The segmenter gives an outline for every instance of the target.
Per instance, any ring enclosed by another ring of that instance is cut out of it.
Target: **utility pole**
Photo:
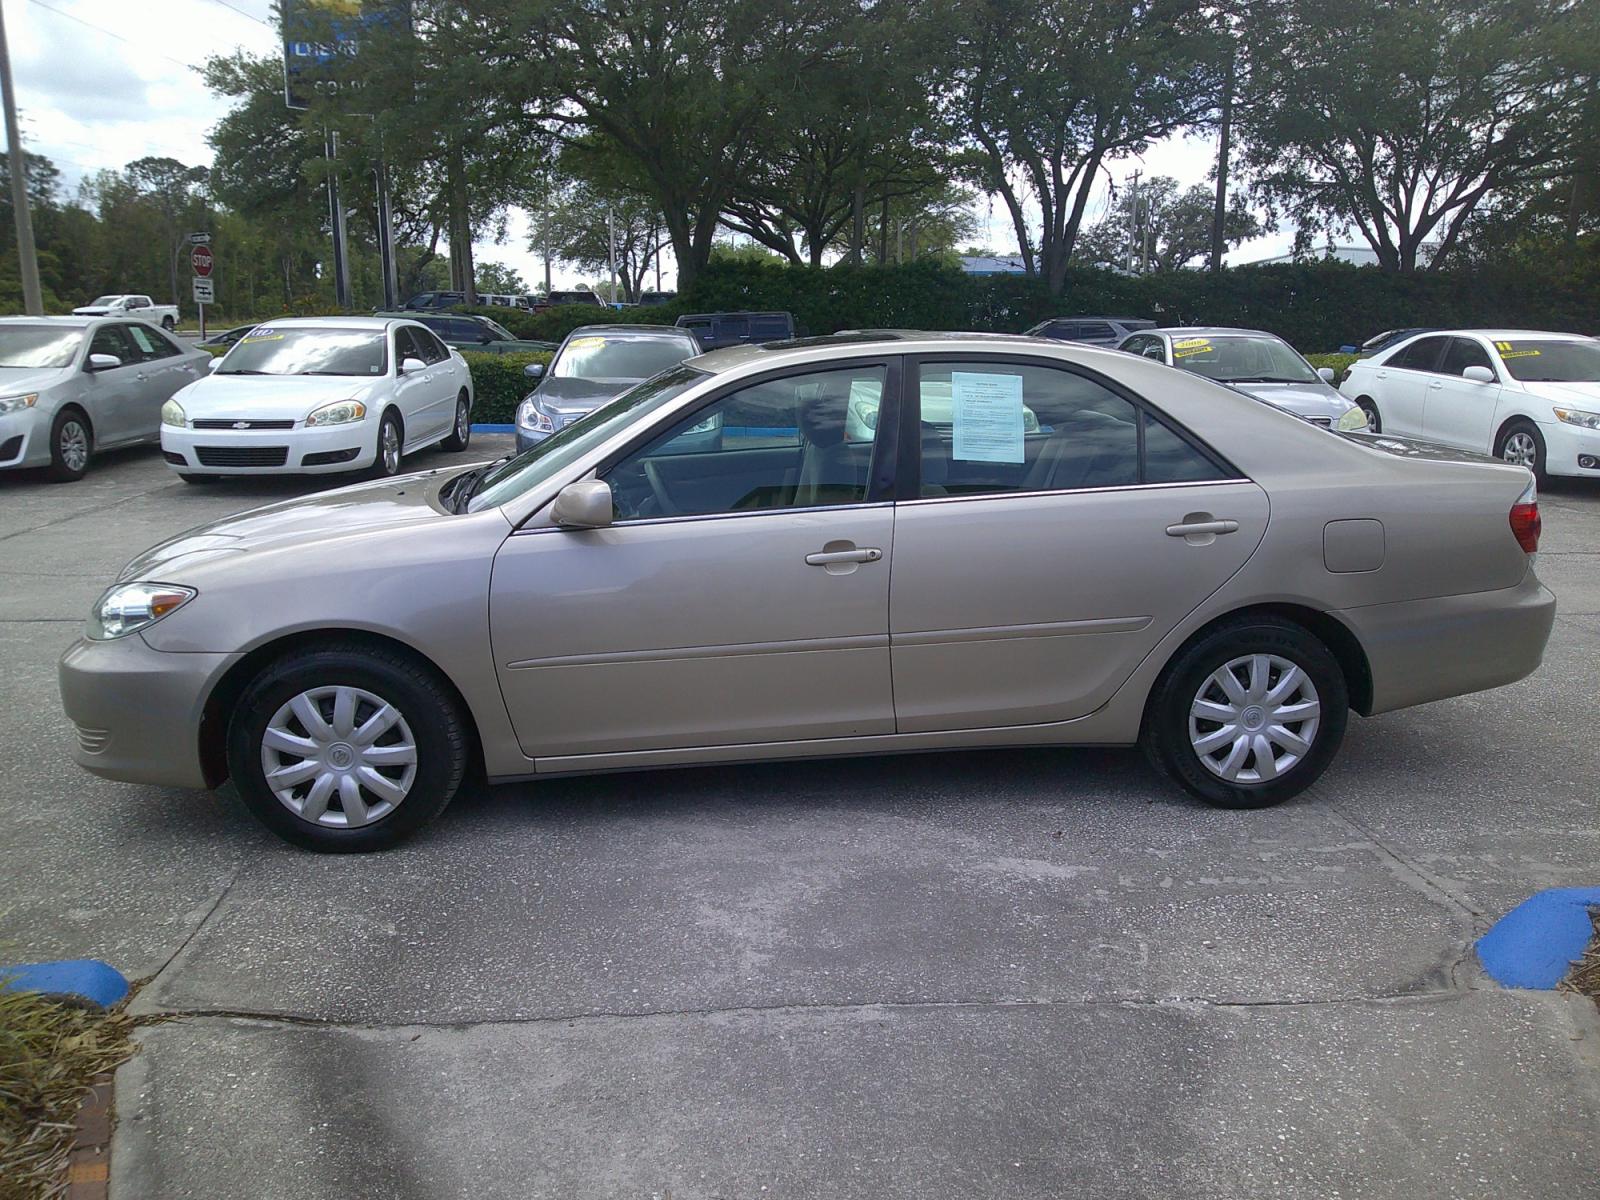
[[[1219,143],[1216,173],[1216,195],[1212,224],[1210,271],[1217,272],[1221,270],[1225,244],[1225,226],[1232,115],[1234,98],[1237,51],[1236,43],[1231,42],[1231,28],[1229,58],[1225,76],[1219,114]]]
[[[1136,257],[1138,244],[1137,237],[1138,226],[1139,184],[1141,172],[1136,170],[1131,174],[1127,251],[1127,269],[1132,274]]]
[[[3,5],[0,5],[0,91],[2,91],[9,171],[25,312],[31,316],[42,316],[44,312],[33,230],[26,187],[26,167],[25,152],[20,142],[13,83],[3,17]]]
[[[612,307],[616,307],[617,299],[617,278],[616,245],[613,209],[608,205],[607,217],[608,233],[608,245],[610,278],[608,299]]]
[[[384,308],[391,312],[399,304],[397,270],[387,166],[380,147],[380,156],[375,168],[376,197],[380,262]]]
[[[352,305],[347,255],[346,216],[341,200],[337,171],[338,136],[336,131],[329,131],[325,140],[325,153],[329,165],[328,184],[330,211],[330,227],[333,243],[333,267],[336,305],[347,310]]]

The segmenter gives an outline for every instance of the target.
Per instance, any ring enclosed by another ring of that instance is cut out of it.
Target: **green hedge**
[[[534,382],[523,374],[524,367],[535,362],[548,365],[552,357],[550,353],[500,354],[465,351],[462,355],[471,370],[474,387],[474,404],[473,419],[475,423],[504,424],[514,423],[516,406],[532,388]]]
[[[792,311],[801,332],[816,335],[852,328],[900,328],[1018,332],[1052,316],[1121,315],[1152,318],[1162,325],[1211,324],[1261,328],[1280,335],[1304,352],[1332,352],[1389,328],[1421,326],[1545,328],[1590,333],[1600,331],[1600,237],[1547,262],[1515,269],[1500,267],[1404,276],[1335,261],[1232,268],[1217,274],[1192,269],[1135,277],[1104,270],[1079,269],[1069,272],[1061,299],[1052,299],[1042,282],[1023,276],[970,276],[945,263],[931,260],[899,266],[842,266],[820,269],[759,262],[712,262],[685,297],[664,309],[628,310],[628,314],[745,309]]]
[[[1314,368],[1331,367],[1334,372],[1333,382],[1335,386],[1342,382],[1352,364],[1358,360],[1359,355],[1338,353],[1319,354],[1315,353],[1305,356]]]

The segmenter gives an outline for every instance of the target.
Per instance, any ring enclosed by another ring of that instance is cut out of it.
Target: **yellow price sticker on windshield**
[[[1501,350],[1501,359],[1511,359],[1541,355],[1541,351],[1537,349],[1526,349],[1522,350]]]
[[[1180,340],[1173,342],[1174,350],[1194,347],[1199,348],[1209,347],[1210,341],[1208,338],[1201,337]]]
[[[568,350],[586,350],[596,348],[605,345],[605,338],[597,336],[587,336],[568,342]]]
[[[1210,352],[1214,348],[1208,343],[1200,345],[1192,345],[1186,348],[1174,348],[1174,358],[1181,358],[1195,356]]]

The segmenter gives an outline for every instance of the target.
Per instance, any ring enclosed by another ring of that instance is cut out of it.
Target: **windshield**
[[[1226,382],[1262,382],[1309,383],[1320,382],[1317,374],[1292,348],[1275,336],[1175,336],[1172,342],[1174,365],[1214,380]]]
[[[492,320],[485,318],[481,323],[501,340],[515,340],[513,335],[504,327]]]
[[[37,326],[0,326],[0,367],[15,368],[52,369],[66,367],[71,364],[80,345],[83,332],[82,328],[59,328],[41,325]]]
[[[1497,340],[1493,343],[1508,372],[1517,380],[1528,382],[1600,382],[1600,341],[1521,340],[1511,341]]]
[[[502,505],[524,494],[631,423],[643,419],[708,376],[681,364],[636,386],[487,473],[467,506],[469,512]]]
[[[222,376],[230,374],[376,376],[385,374],[387,363],[385,334],[380,330],[324,328],[302,328],[262,325],[254,328],[230,350],[215,373]]]
[[[595,334],[573,337],[561,349],[551,368],[552,377],[592,380],[599,379],[646,379],[683,361],[688,355],[685,342],[679,339],[620,337]]]

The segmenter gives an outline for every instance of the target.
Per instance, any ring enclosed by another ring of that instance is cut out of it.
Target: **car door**
[[[433,331],[417,327],[412,332],[429,368],[426,374],[428,409],[426,416],[430,436],[447,434],[453,426],[456,400],[466,382],[467,369],[463,361],[453,355],[450,348]]]
[[[1450,339],[1443,336],[1427,336],[1407,345],[1372,370],[1373,387],[1384,433],[1424,437],[1424,410],[1429,387],[1438,377],[1438,365]]]
[[[894,388],[895,361],[887,358],[824,370],[792,371],[734,385],[600,471],[615,496],[616,518],[611,526],[593,530],[531,529],[510,536],[496,557],[491,584],[491,642],[506,702],[524,752],[541,760],[698,746],[725,746],[888,734],[895,729],[887,634],[894,512],[891,495],[894,423],[883,404]],[[875,431],[867,438],[850,438],[847,409]]]
[[[396,371],[394,398],[404,423],[404,442],[407,449],[425,443],[438,434],[437,397],[433,368],[429,365],[420,327],[406,325],[395,328],[395,357]],[[403,365],[408,359],[422,363],[421,369],[404,370]]]
[[[1428,384],[1423,415],[1423,433],[1426,438],[1453,446],[1485,453],[1491,453],[1496,411],[1502,389],[1498,373],[1485,346],[1473,337],[1451,336],[1439,368],[1439,374]],[[1463,372],[1470,366],[1486,367],[1495,377],[1492,382],[1486,382],[1465,378]]]
[[[908,364],[907,422],[926,394],[948,421],[920,423],[918,469],[903,479],[896,512],[894,585],[889,610],[897,731],[907,733],[1052,723],[1084,716],[1106,702],[1162,637],[1246,562],[1264,534],[1269,509],[1264,491],[1201,446],[1145,402],[1087,371],[1015,356],[968,358],[937,356]],[[1038,432],[1027,432],[1026,410],[1037,415]]]
[[[147,323],[131,323],[123,330],[138,351],[141,371],[135,375],[140,385],[136,403],[137,411],[129,413],[133,422],[140,427],[143,436],[152,439],[159,438],[161,407],[175,392],[198,377],[194,364],[175,342],[158,328]]]
[[[135,440],[148,432],[144,405],[147,379],[140,352],[128,335],[128,322],[101,324],[92,334],[84,364],[87,379],[83,395],[97,447],[103,448]],[[98,354],[111,355],[119,360],[120,366],[101,370],[90,369],[89,358]]]

